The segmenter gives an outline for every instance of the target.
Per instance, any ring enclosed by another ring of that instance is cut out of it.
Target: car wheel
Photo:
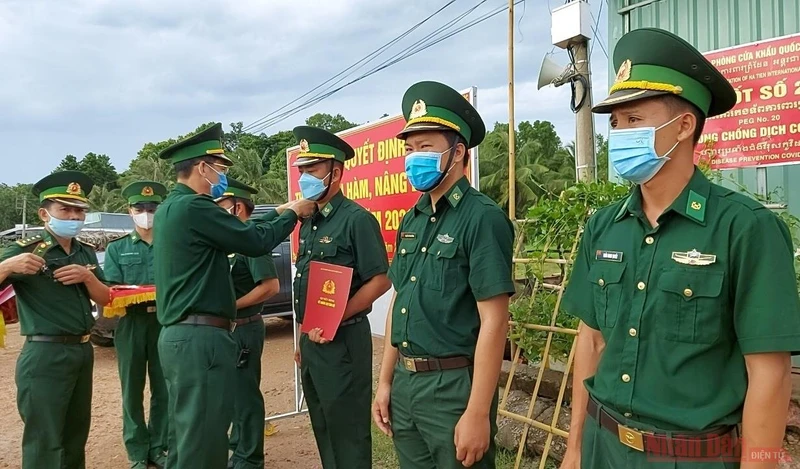
[[[95,333],[90,333],[90,342],[96,346],[103,347],[114,347],[114,339],[109,337],[102,336]]]

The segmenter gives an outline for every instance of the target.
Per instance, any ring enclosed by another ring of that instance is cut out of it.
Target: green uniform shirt
[[[269,253],[291,233],[297,221],[297,215],[289,209],[270,223],[245,223],[215,204],[210,196],[197,193],[179,182],[156,211],[154,222],[155,281],[159,323],[169,325],[179,322],[192,314],[206,314],[232,319],[236,316],[235,298],[227,253],[238,253],[248,256],[260,256]]]
[[[348,298],[352,297],[371,277],[388,272],[388,258],[379,225],[373,215],[361,206],[345,197],[340,191],[311,218],[303,221],[300,229],[299,240],[299,249],[296,262],[296,277],[293,283],[297,321],[303,323],[310,260],[353,268],[353,274]],[[366,315],[373,310],[371,306],[353,317]]]
[[[93,272],[101,281],[105,281],[94,250],[91,246],[73,239],[70,254],[66,254],[57,241],[49,232],[43,230],[41,234],[29,239],[30,244],[22,247],[18,242],[6,248],[0,257],[0,261],[25,253],[32,253],[44,258],[48,271],[30,275],[13,274],[2,284],[3,288],[10,283],[14,288],[20,322],[21,335],[79,335],[88,334],[95,322],[92,312],[92,305],[88,291],[84,284],[72,285],[64,285],[53,278],[52,273],[59,268],[72,264],[97,266]]]
[[[230,257],[231,269],[230,273],[232,278],[235,294],[237,300],[250,292],[260,283],[265,280],[278,278],[276,267],[273,259],[271,253],[257,258],[244,256],[240,254],[235,254]],[[263,302],[236,311],[236,318],[245,318],[260,313],[263,307]]]
[[[153,247],[142,239],[136,231],[127,235],[108,244],[104,261],[104,272],[106,280],[111,284],[124,285],[154,285],[154,262]],[[155,301],[127,306],[126,313],[147,313],[147,308],[155,306]]]
[[[742,195],[711,183],[698,169],[677,200],[659,218],[657,228],[651,228],[643,212],[639,188],[627,199],[600,210],[588,221],[563,300],[563,310],[576,316],[592,328],[601,330],[606,344],[595,376],[585,381],[590,395],[629,418],[666,430],[702,431],[714,426],[740,423],[748,379],[743,355],[757,352],[800,352],[800,306],[793,263],[792,241],[786,225],[763,205]],[[686,258],[698,260],[700,265],[686,264]]]
[[[429,194],[424,194],[403,219],[399,230],[398,247],[389,274],[396,291],[396,298],[393,309],[391,336],[392,343],[403,355],[425,357],[473,356],[480,326],[477,302],[503,294],[514,294],[515,288],[512,277],[512,264],[514,229],[512,222],[492,200],[470,186],[467,178],[461,178],[438,202],[434,213]]]

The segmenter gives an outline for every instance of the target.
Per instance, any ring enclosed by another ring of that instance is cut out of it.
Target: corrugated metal
[[[607,0],[609,7],[609,50],[613,50],[618,39],[627,31],[643,27],[659,27],[679,35],[704,52],[800,32],[800,0]],[[766,193],[777,192],[777,201],[788,204],[788,208],[795,216],[800,216],[800,165],[766,168]],[[756,169],[724,171],[753,192],[757,192]],[[613,83],[615,73],[613,63],[609,67],[609,79]]]
[[[607,0],[609,7],[609,50],[613,50],[618,39],[627,31],[643,27],[659,27],[679,35],[704,52],[796,33],[800,32],[800,0]],[[777,191],[777,202],[788,204],[788,210],[800,218],[800,165],[789,165],[766,168],[766,193]],[[756,169],[724,171],[753,192],[757,192]],[[615,71],[612,63],[609,68],[610,83],[614,81]],[[800,365],[800,356],[792,360],[795,366]]]

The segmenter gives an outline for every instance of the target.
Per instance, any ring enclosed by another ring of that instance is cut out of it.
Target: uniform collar
[[[173,188],[173,191],[178,193],[185,194],[197,194],[197,192],[192,189],[188,186],[182,183],[178,182]]]
[[[694,172],[689,182],[680,194],[665,212],[675,212],[696,223],[705,226],[706,211],[711,182],[705,176],[699,168],[695,167]],[[642,208],[640,186],[637,186],[623,204],[616,216],[614,221],[619,221],[624,218],[626,214],[632,214],[638,217],[643,217],[644,215]]]
[[[442,199],[446,199],[452,208],[456,209],[471,186],[465,175],[463,176],[443,195]],[[415,206],[416,209],[428,213],[431,209],[431,201],[429,193],[425,193],[420,198]]]
[[[325,204],[326,205],[319,209],[319,212],[323,217],[327,218],[333,214],[336,210],[342,203],[344,199],[341,189]]]
[[[140,242],[146,242],[144,241],[136,230],[135,230],[131,232],[129,236],[131,240],[133,243]]]

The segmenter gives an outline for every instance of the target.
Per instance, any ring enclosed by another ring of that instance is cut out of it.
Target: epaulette
[[[109,241],[108,244],[109,244],[122,240],[131,236],[132,232],[131,232],[124,234],[124,235]]]
[[[16,244],[22,247],[27,247],[32,245],[42,240],[42,236],[39,234],[33,236],[22,239],[16,240]]]
[[[93,244],[88,242],[87,241],[76,238],[81,244],[83,244],[90,247],[94,250],[98,249],[96,248],[98,247]]]

